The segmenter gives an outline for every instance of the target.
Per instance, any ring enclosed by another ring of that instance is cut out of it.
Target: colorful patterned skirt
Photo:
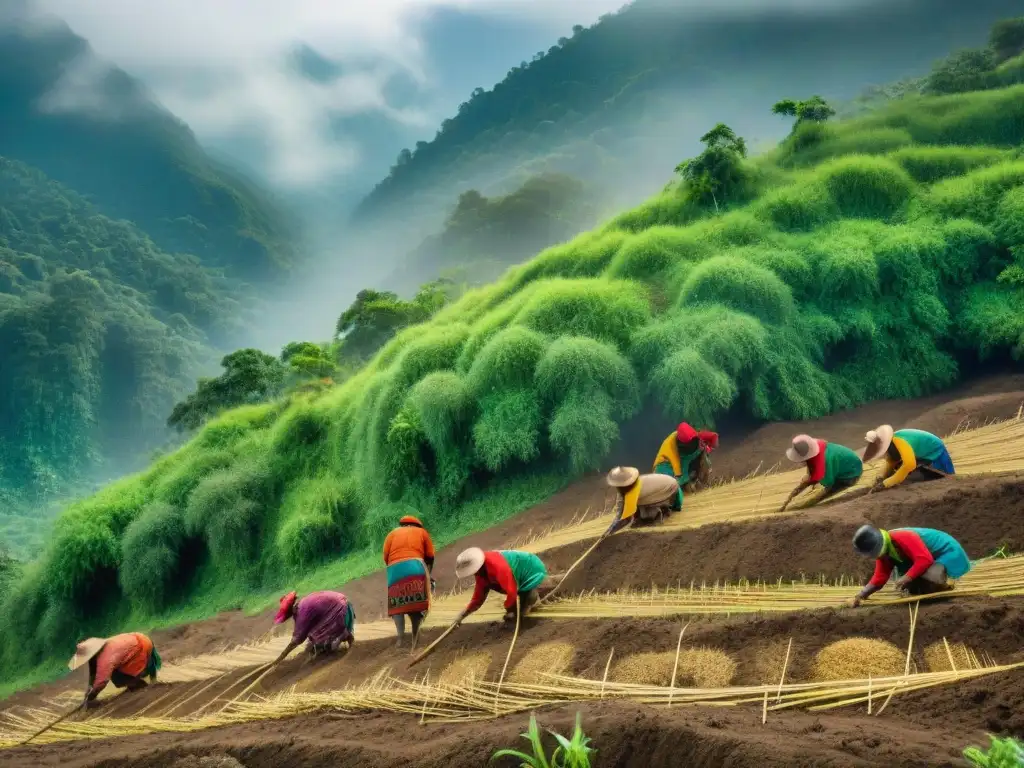
[[[425,563],[419,559],[409,559],[393,563],[387,567],[388,603],[388,615],[391,616],[425,612],[429,609],[430,599],[429,576]]]

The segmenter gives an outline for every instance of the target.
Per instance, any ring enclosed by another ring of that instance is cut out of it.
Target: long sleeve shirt
[[[90,661],[90,688],[93,693],[97,694],[106,687],[115,671],[134,677],[141,677],[146,670],[153,647],[153,643],[147,636],[140,633],[126,633],[109,638],[98,655]]]
[[[466,614],[479,610],[491,589],[506,595],[504,606],[507,612],[515,609],[518,594],[533,589],[539,585],[547,575],[543,562],[531,553],[512,551],[487,551],[484,555],[484,566],[475,574],[475,589],[470,601],[466,608]]]
[[[297,645],[308,639],[317,644],[323,644],[335,639],[350,641],[353,635],[353,619],[346,596],[340,592],[322,591],[308,594],[301,599],[295,614],[292,641]]]
[[[422,559],[428,566],[432,566],[435,558],[435,549],[428,532],[423,528],[412,525],[404,525],[391,531],[386,538],[383,545],[383,557],[385,565],[390,565],[397,562],[410,559]]]
[[[919,534],[910,530],[893,530],[888,533],[895,548],[902,557],[902,562],[911,562],[910,567],[906,569],[905,578],[912,580],[918,578],[935,562],[935,558]],[[867,585],[875,592],[886,584],[897,565],[896,561],[889,555],[884,553],[876,561],[874,574]]]
[[[895,432],[889,450],[886,455],[883,486],[888,489],[902,483],[918,466],[918,460],[929,462],[936,460],[946,448],[941,439],[930,433],[919,430],[906,429]]]

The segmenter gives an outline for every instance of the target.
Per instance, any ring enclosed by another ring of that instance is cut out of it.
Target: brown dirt
[[[985,743],[984,731],[1024,735],[1024,673],[1015,673],[894,699],[883,719],[847,710],[821,717],[794,711],[772,715],[763,727],[759,708],[656,710],[612,701],[542,711],[541,724],[568,734],[577,708],[600,754],[595,766],[776,766],[959,765],[962,746]],[[915,525],[947,529],[977,558],[1003,544],[1024,550],[1024,483],[1021,476],[946,479],[822,506],[790,517],[671,533],[615,536],[576,572],[566,591],[721,579],[865,576],[871,565],[854,555],[848,543],[854,529],[867,520],[883,526]],[[282,722],[260,722],[190,734],[157,734],[100,742],[77,742],[0,751],[0,765],[195,768],[239,762],[246,768],[268,766],[408,766],[456,768],[485,765],[495,748],[520,746],[527,715],[470,725],[417,725],[407,716],[371,713],[355,719],[310,716]],[[726,436],[714,462],[717,476],[738,476],[775,464],[793,432],[807,432],[855,447],[866,429],[884,422],[948,433],[966,418],[976,422],[1013,415],[1024,398],[1024,374],[978,380],[951,397],[877,403],[811,423],[765,425],[737,444]],[[859,609],[692,620],[683,646],[722,649],[737,661],[736,683],[757,683],[775,665],[779,646],[794,638],[787,680],[806,679],[814,654],[828,643],[853,636],[875,637],[905,646],[909,622],[905,610],[870,606]],[[538,644],[562,641],[574,644],[573,673],[600,677],[609,655],[675,650],[679,619],[612,619],[574,621],[526,620],[511,661],[513,667]],[[930,601],[921,607],[915,642],[915,662],[923,668],[922,648],[944,639],[964,643],[1003,662],[1024,660],[1024,599]],[[454,543],[438,553],[436,573],[440,590],[453,589],[454,557],[466,545],[501,548],[605,506],[606,488],[597,474],[496,527]],[[321,690],[363,680],[391,664],[396,674],[410,675],[389,641],[359,642],[345,659],[290,659],[264,681],[263,690]],[[207,652],[251,639],[267,630],[272,610],[255,617],[236,612],[153,635],[165,658]],[[169,704],[184,702],[172,715],[188,714],[244,688],[242,669],[184,703],[211,682],[153,688],[115,700],[103,708],[108,716],[127,715],[153,703],[147,714],[166,714]],[[425,664],[433,676],[462,653],[491,650],[490,676],[498,673],[510,635],[495,625],[466,625]],[[366,621],[384,612],[383,572],[342,585]],[[79,680],[72,678],[19,695],[5,704],[30,704]],[[545,555],[551,570],[558,571],[581,554],[580,544]]]
[[[746,579],[765,580],[852,576],[860,579],[869,577],[874,563],[854,553],[850,542],[857,527],[869,522],[884,527],[929,527],[945,530],[959,540],[973,559],[986,556],[1005,544],[1011,552],[1024,550],[1024,474],[983,477],[957,477],[902,486],[890,491],[814,507],[795,515],[737,524],[719,524],[668,533],[627,533],[609,538],[569,575],[561,593],[657,586]],[[552,573],[566,570],[594,542],[585,540],[547,552],[542,556]]]
[[[901,768],[963,765],[958,756],[962,745],[979,737],[968,729],[940,730],[926,726],[911,728],[892,719],[795,713],[772,717],[762,727],[760,709],[709,710],[698,708],[650,709],[611,701],[555,708],[539,714],[539,725],[564,734],[571,733],[577,710],[582,713],[587,732],[598,750],[594,765],[603,768],[625,768],[629,766],[713,768],[809,768],[813,767],[854,768],[883,764]],[[525,714],[469,725],[431,725],[420,728],[413,717],[372,713],[364,717],[340,720],[325,714],[271,724],[256,723],[189,734],[157,734],[100,743],[25,748],[0,754],[0,765],[45,768],[172,768],[181,757],[201,754],[234,757],[247,768],[414,768],[481,768],[498,747],[524,748],[521,736],[529,717]],[[491,763],[499,768],[510,768],[518,762],[507,758]]]

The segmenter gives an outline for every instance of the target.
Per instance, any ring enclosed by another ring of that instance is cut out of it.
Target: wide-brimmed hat
[[[75,670],[88,662],[100,652],[106,643],[106,638],[94,638],[85,639],[77,645],[75,654],[69,661],[68,666],[70,670]]]
[[[885,543],[883,533],[877,528],[870,525],[864,525],[858,529],[853,538],[853,544],[856,551],[863,555],[878,558],[881,554]]]
[[[805,462],[816,457],[820,452],[820,447],[817,440],[806,434],[801,434],[793,437],[791,447],[785,451],[786,457],[791,461],[797,463]]]
[[[862,461],[867,462],[885,454],[892,442],[894,431],[891,425],[883,424],[878,427],[874,430],[868,431],[865,435],[866,446],[861,452]]]
[[[632,486],[636,482],[640,475],[639,470],[633,467],[625,467],[619,466],[612,469],[605,478],[609,486],[619,488]]]
[[[483,550],[477,547],[470,547],[458,555],[456,562],[456,578],[461,579],[475,574],[480,570],[484,563],[484,554]]]
[[[694,428],[687,422],[682,422],[677,426],[676,435],[678,441],[682,443],[687,443],[698,437],[698,434]]]
[[[274,624],[280,624],[287,620],[290,616],[294,605],[297,599],[297,593],[292,591],[280,599],[279,608],[274,620]]]
[[[423,528],[422,522],[416,517],[411,515],[407,515],[400,518],[399,523],[401,525],[411,525]]]

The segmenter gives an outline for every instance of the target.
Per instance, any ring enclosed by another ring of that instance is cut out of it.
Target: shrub
[[[947,180],[934,186],[928,198],[931,207],[940,214],[950,218],[969,218],[981,223],[988,224],[994,222],[1000,200],[1007,191],[1024,183],[1024,161],[1002,163],[978,170],[964,176]]]
[[[819,177],[843,216],[857,218],[888,219],[897,213],[906,203],[912,195],[914,188],[912,179],[900,166],[889,160],[866,156],[853,156],[830,162],[820,169]]]
[[[284,493],[281,509],[282,524],[276,535],[276,546],[284,563],[295,570],[311,567],[332,557],[337,557],[355,548],[359,534],[359,517],[351,488],[330,474],[302,479]]]
[[[769,270],[734,256],[716,256],[701,263],[692,271],[684,283],[680,292],[679,300],[681,307],[720,304],[738,311],[747,313],[771,323],[782,323],[793,312],[794,304],[790,289],[779,277]]]
[[[1010,190],[1004,195],[997,208],[993,231],[1000,245],[1008,248],[1024,246],[1024,184]]]
[[[679,261],[696,260],[706,254],[708,248],[683,230],[676,227],[657,226],[643,231],[629,238],[622,247],[610,265],[607,273],[610,277],[638,280],[645,280],[664,274]]]
[[[917,146],[904,148],[892,153],[891,158],[907,171],[915,180],[921,183],[931,184],[949,178],[962,175],[971,171],[998,163],[1006,158],[1006,152],[995,148],[964,146]]]
[[[472,429],[475,454],[488,470],[497,473],[516,461],[527,463],[539,456],[539,442],[542,423],[542,411],[536,395],[531,389],[518,389],[485,396],[480,402],[480,414]]]
[[[553,343],[539,363],[536,374],[536,389],[545,403],[555,404],[572,395],[582,398],[606,396],[612,413],[619,418],[627,418],[635,413],[639,404],[639,382],[629,362],[613,347],[585,337],[563,337]]]
[[[736,386],[726,373],[709,362],[696,349],[684,348],[667,357],[662,364],[655,369],[651,381],[651,387],[664,412],[668,414],[679,414],[687,420],[713,426],[716,416],[729,408],[737,394]]]
[[[175,587],[181,587],[181,555],[186,536],[182,512],[166,502],[157,501],[146,506],[142,513],[126,530],[121,543],[123,561],[120,570],[120,583],[125,596],[137,606],[154,611],[164,609],[177,593]]]
[[[586,336],[596,340],[612,342],[622,348],[626,345],[632,332],[648,321],[650,313],[647,297],[640,286],[632,282],[605,280],[566,280],[556,279],[539,285],[516,319],[517,323],[549,335]]]
[[[809,231],[824,225],[835,218],[838,213],[836,206],[825,187],[820,185],[797,184],[776,190],[762,197],[755,207],[756,212],[779,229],[785,231]]]
[[[476,356],[468,374],[468,383],[474,394],[479,397],[507,389],[527,387],[532,384],[536,367],[549,343],[548,339],[541,334],[520,326],[513,326],[497,333],[491,340],[487,342]]]

